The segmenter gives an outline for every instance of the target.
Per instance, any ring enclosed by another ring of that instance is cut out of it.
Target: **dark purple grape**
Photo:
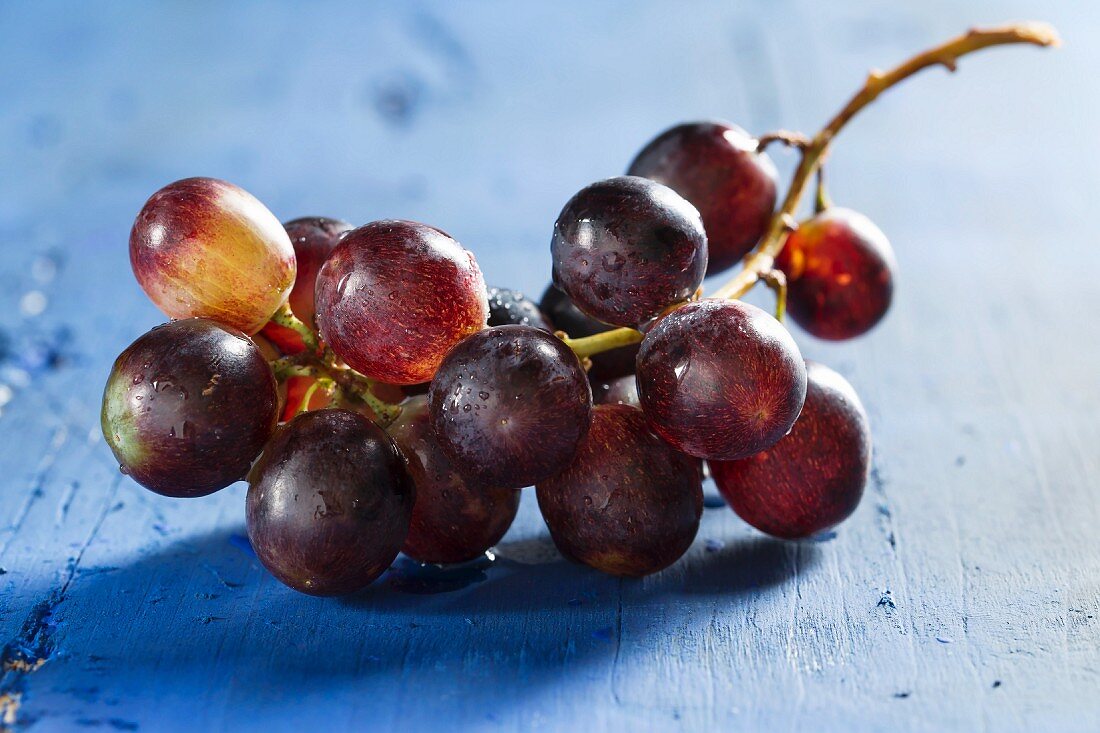
[[[601,321],[618,326],[635,326],[648,322],[673,305],[688,300],[701,285],[707,266],[707,239],[700,216],[694,207],[670,188],[645,178],[625,176],[597,182],[581,190],[565,206],[556,221],[551,246],[554,282],[584,312]]]
[[[694,205],[701,214],[708,238],[709,254],[708,274],[714,274],[733,266],[752,249],[766,231],[775,207],[777,195],[777,170],[767,154],[757,152],[757,141],[739,127],[717,122],[696,122],[678,125],[662,133],[643,149],[629,167],[629,174],[649,178],[669,186]]]
[[[280,429],[251,473],[246,505],[249,540],[262,563],[279,581],[300,592],[318,596],[343,595],[362,589],[384,572],[398,555],[408,531],[416,492],[404,460],[397,447],[381,428],[360,414],[340,408],[303,413]]]
[[[859,398],[846,380],[828,367],[807,361],[808,385],[804,407],[791,432],[770,448],[742,460],[726,462],[712,461],[710,466],[718,488],[734,511],[749,524],[764,532],[780,538],[793,539],[808,537],[829,529],[850,516],[860,502],[868,476],[871,453],[871,438],[867,418]]]
[[[212,178],[189,178],[169,184],[150,197],[136,218],[130,237],[130,258],[135,277],[150,299],[171,318],[206,317],[253,334],[259,331],[286,300],[295,281],[296,259],[289,237],[275,216],[251,194],[232,184]]]
[[[389,428],[389,432],[406,458],[410,474],[416,486],[416,498],[409,532],[402,551],[410,557],[424,563],[446,564],[469,561],[483,554],[501,539],[513,522],[519,507],[520,493],[518,489],[502,489],[489,486],[462,477],[440,448],[430,428],[426,397],[415,397],[403,403],[401,415]]]
[[[855,337],[867,332],[883,318],[889,308],[893,293],[893,273],[897,267],[892,249],[886,237],[876,225],[863,215],[847,209],[831,207],[802,224],[791,234],[776,261],[776,266],[786,274],[788,283],[788,311],[794,320],[808,332],[822,339],[841,340]]]
[[[396,385],[417,384],[431,379],[446,352],[464,337],[485,327],[488,311],[485,283],[473,255],[440,229],[409,221],[377,221],[347,233],[322,267],[316,282],[316,317],[323,339],[346,364],[372,379]]]
[[[276,382],[269,365],[257,347],[242,333],[209,320],[196,318],[172,322],[158,327],[139,338],[116,359],[105,389],[101,415],[102,431],[122,469],[148,490],[171,497],[196,497],[206,495],[241,480],[275,428],[279,408]]]
[[[594,404],[612,404],[627,405],[640,408],[640,403],[635,375],[627,375],[615,379],[606,381],[600,380],[591,380]]]
[[[585,314],[576,307],[566,294],[553,285],[549,285],[544,293],[540,302],[540,309],[555,327],[567,333],[570,337],[577,338],[594,335],[610,330],[614,327],[596,320]],[[604,352],[591,357],[592,366],[588,372],[593,380],[606,380],[633,373],[635,369],[635,360],[640,344],[632,344]]]
[[[538,305],[520,291],[493,287],[489,291],[489,315],[488,326],[515,325],[523,325],[535,327],[552,333],[554,329],[539,309]]]
[[[574,352],[555,336],[528,326],[511,325],[488,328],[465,339],[448,354],[432,382],[428,397],[432,429],[443,450],[464,475],[493,486],[518,488],[534,484],[566,466],[588,426],[592,402],[587,376]]]
[[[536,490],[539,506],[556,547],[566,556],[609,574],[639,577],[663,570],[682,556],[690,546],[698,530],[703,504],[699,461],[682,454],[651,433],[641,410],[625,405],[599,405],[592,410],[592,424],[568,468],[538,483]]]
[[[806,393],[806,367],[794,340],[778,321],[757,307],[737,301],[705,299],[677,309],[659,321],[643,340],[637,363],[637,381],[642,408],[656,432],[680,450],[699,458],[729,460],[746,457],[773,445],[789,431],[801,409]]]
[[[345,233],[353,228],[350,224],[340,220],[321,217],[304,217],[287,222],[284,226],[293,246],[297,263],[297,274],[288,302],[293,314],[312,327],[314,323],[314,302],[316,277],[319,270]],[[276,344],[284,354],[296,354],[306,350],[299,334],[292,330],[270,321],[263,329],[263,334]]]

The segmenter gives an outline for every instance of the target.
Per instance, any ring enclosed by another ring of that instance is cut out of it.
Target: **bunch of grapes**
[[[786,132],[755,138],[735,126],[711,122],[682,124],[655,137],[621,175],[584,187],[566,203],[552,229],[552,282],[538,304],[513,289],[487,288],[475,257],[441,229],[416,222],[384,220],[355,228],[337,219],[303,218],[282,225],[256,198],[232,184],[208,178],[180,180],[156,192],[139,212],[130,237],[131,263],[141,287],[172,320],[142,336],[116,359],[103,396],[102,430],[122,469],[149,490],[171,497],[202,497],[246,477],[248,535],[261,562],[283,583],[307,594],[354,593],[380,576],[401,552],[422,563],[457,564],[480,556],[501,539],[517,514],[520,490],[532,485],[554,544],[568,558],[614,575],[645,576],[675,563],[691,545],[699,528],[705,462],[730,507],[749,524],[777,538],[798,539],[827,530],[850,516],[860,501],[869,470],[871,440],[866,415],[852,386],[827,366],[806,362],[781,320],[785,313],[815,337],[838,340],[862,335],[878,323],[890,307],[896,263],[885,235],[863,215],[831,205],[819,177],[816,213],[797,225],[791,217],[836,132],[868,99],[859,95],[814,139]],[[965,35],[900,66],[890,84],[928,66],[998,42],[1052,43],[1031,25]],[[777,173],[764,148],[778,140],[803,155],[789,192],[777,211]],[[756,282],[768,283],[777,295],[776,316],[736,299]],[[702,279],[741,262],[744,266],[730,284],[705,298]]]

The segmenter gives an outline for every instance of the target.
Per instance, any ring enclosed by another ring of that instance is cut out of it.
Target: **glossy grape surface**
[[[209,494],[243,478],[275,428],[278,412],[277,386],[272,371],[256,346],[243,333],[205,319],[187,319],[158,326],[138,339],[116,359],[105,389],[101,417],[102,431],[122,469],[149,490],[171,497],[195,497]]]
[[[855,337],[868,331],[884,317],[891,303],[893,294],[893,274],[897,267],[893,251],[886,237],[876,225],[863,215],[847,209],[831,207],[802,224],[791,234],[776,261],[776,266],[786,274],[788,282],[788,311],[794,320],[809,333],[824,339],[841,340]]]
[[[304,217],[287,222],[284,227],[291,241],[297,261],[297,274],[288,302],[292,313],[309,326],[314,326],[314,304],[316,276],[323,264],[344,234],[352,229],[352,225],[340,220],[321,217]],[[270,322],[263,327],[263,334],[272,340],[284,354],[296,354],[305,350],[301,337],[291,329]]]
[[[628,169],[629,174],[646,177],[669,186],[694,205],[701,214],[708,238],[709,252],[708,274],[715,274],[734,265],[751,250],[763,235],[775,208],[777,195],[777,170],[767,154],[757,152],[757,141],[739,127],[717,122],[695,122],[678,125],[662,133],[643,148]]]
[[[610,380],[590,380],[593,392],[593,399],[595,404],[616,404],[627,405],[641,408],[635,376],[631,374]]]
[[[556,329],[566,332],[570,337],[579,338],[604,332],[614,327],[596,320],[585,314],[576,307],[566,294],[551,284],[544,293],[540,302],[540,308]],[[591,356],[592,365],[589,374],[593,380],[608,380],[624,375],[634,373],[639,344],[632,344]]]
[[[495,488],[463,477],[443,452],[431,431],[426,397],[413,397],[403,404],[401,416],[387,429],[407,459],[409,471],[417,489],[409,533],[402,550],[407,555],[421,562],[443,564],[469,561],[482,555],[502,538],[512,523],[519,508],[520,490]]]
[[[801,410],[806,391],[806,367],[796,344],[779,322],[759,308],[739,301],[705,299],[677,309],[659,321],[643,340],[637,363],[637,380],[641,405],[654,430],[674,446],[699,458],[730,460],[745,457],[773,445],[790,429]]]
[[[850,516],[859,503],[867,480],[871,455],[871,438],[867,418],[858,396],[846,380],[828,367],[807,361],[808,388],[804,407],[791,432],[770,448],[747,458],[731,462],[711,461],[710,467],[720,492],[736,513],[749,524],[773,536],[789,539],[804,538],[829,529]]]
[[[300,592],[320,596],[350,594],[368,585],[388,568],[399,552],[407,534],[414,501],[414,486],[400,451],[382,429],[363,416],[347,410],[333,409],[304,413],[279,430],[250,475],[246,512],[249,539],[261,562],[279,581]]]
[[[464,475],[494,486],[518,488],[534,484],[566,466],[588,428],[592,402],[588,379],[576,355],[559,338],[533,327],[512,325],[488,328],[465,339],[447,355],[432,383],[429,393],[430,418],[434,434],[445,452]]]
[[[578,192],[564,207],[555,224],[551,246],[554,282],[582,311],[603,322],[621,326],[635,326],[650,321],[672,305],[689,299],[700,286],[707,267],[707,239],[697,210],[672,189],[643,177],[623,176],[594,183]]]
[[[275,216],[251,194],[232,184],[211,178],[188,178],[163,187],[147,201],[135,220],[130,237],[130,258],[135,277],[150,299],[171,318],[205,317],[254,335],[287,299],[296,278],[296,259],[289,237]]]
[[[677,561],[690,546],[698,530],[703,504],[699,462],[679,452],[651,433],[641,410],[625,405],[601,405],[593,409],[592,425],[568,468],[538,483],[536,490],[539,506],[555,544],[565,556],[610,574],[639,577],[657,572]]]
[[[515,325],[522,325],[535,327],[550,332],[554,331],[553,327],[543,314],[536,303],[520,291],[495,287],[489,289],[489,313],[488,326]]]
[[[465,336],[484,328],[488,313],[486,286],[473,255],[440,230],[416,222],[388,220],[370,223],[347,233],[322,267],[316,282],[316,317],[323,340],[350,366],[370,378],[392,384],[406,385],[429,381],[447,352]]]

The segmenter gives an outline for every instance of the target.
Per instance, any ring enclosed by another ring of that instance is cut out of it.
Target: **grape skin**
[[[860,502],[869,473],[871,457],[871,434],[866,414],[856,392],[844,378],[824,365],[807,361],[808,386],[804,407],[791,432],[769,449],[738,461],[710,461],[710,467],[719,490],[733,510],[747,523],[768,534],[785,539],[805,538],[832,528],[852,514]]]
[[[343,361],[367,377],[390,384],[409,385],[429,381],[449,349],[466,336],[485,327],[488,314],[487,289],[475,258],[452,238],[436,228],[414,222],[386,220],[365,225],[345,234],[321,269],[316,284],[316,317],[322,338]]]
[[[702,479],[699,462],[681,453],[651,433],[641,411],[628,405],[599,405],[592,412],[592,425],[568,468],[538,483],[536,492],[540,508],[554,542],[564,556],[610,574],[637,577],[655,573],[672,564],[684,554],[696,536],[703,508]]]
[[[401,416],[387,429],[407,460],[409,472],[416,486],[416,498],[409,531],[402,552],[419,562],[441,564],[466,562],[482,555],[500,540],[511,525],[519,508],[520,492],[515,489],[502,489],[464,478],[442,451],[430,428],[426,396],[418,396],[403,402]]]
[[[646,178],[623,176],[594,183],[577,193],[565,206],[556,221],[551,246],[554,282],[583,312],[605,323],[622,326],[636,326],[648,322],[676,303],[684,302],[694,294],[701,283],[707,267],[707,239],[698,210],[671,189]]]
[[[659,321],[644,338],[637,360],[637,383],[641,405],[654,430],[678,449],[699,458],[729,460],[742,458],[769,447],[789,431],[802,408],[806,390],[806,369],[800,353],[789,333],[773,317],[756,307],[739,301],[704,299],[677,309]]]
[[[429,392],[429,407],[433,432],[445,452],[464,475],[494,486],[517,489],[533,484],[566,466],[588,427],[592,402],[588,379],[576,355],[558,338],[530,326],[508,325],[488,328],[465,339],[448,354],[432,382]]]
[[[176,321],[154,328],[125,349],[114,363],[104,393],[101,420],[102,431],[122,469],[150,491],[171,497],[195,497],[207,495],[243,478],[275,428],[279,407],[276,381],[267,362],[256,346],[242,333],[209,320],[196,318]]]
[[[415,488],[398,447],[382,429],[360,414],[342,409],[329,409],[300,414],[278,432],[251,473],[246,508],[248,536],[261,562],[279,581],[300,592],[319,596],[342,595],[360,590],[381,575],[395,559],[407,535],[415,497]]]

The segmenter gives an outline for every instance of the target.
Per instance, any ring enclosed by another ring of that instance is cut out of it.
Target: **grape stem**
[[[372,393],[372,381],[351,369],[332,362],[326,363],[309,352],[304,352],[293,356],[285,356],[271,362],[272,369],[277,379],[281,382],[291,377],[300,376],[313,378],[319,381],[327,380],[333,383],[332,391],[344,397],[351,397],[368,406],[374,414],[378,423],[383,427],[390,425],[401,413],[400,406],[389,404]]]
[[[1045,47],[1060,46],[1060,40],[1056,30],[1047,23],[1025,22],[984,29],[974,29],[919,54],[888,71],[871,71],[863,85],[841,110],[814,137],[804,141],[803,136],[785,131],[765,135],[760,140],[761,149],[768,143],[778,141],[801,150],[801,159],[780,209],[773,215],[766,233],[757,249],[742,260],[742,269],[728,282],[708,297],[737,299],[743,296],[762,278],[763,274],[772,270],[775,258],[783,248],[790,233],[797,228],[794,217],[808,184],[820,166],[835,137],[848,122],[885,91],[924,69],[935,66],[942,66],[953,72],[962,56],[993,46],[1016,44],[1027,44]],[[620,328],[578,339],[565,340],[581,357],[588,357],[624,345],[641,341],[642,335],[634,329]]]
[[[786,277],[784,273],[776,268],[760,274],[761,280],[773,291],[776,297],[775,317],[778,321],[783,322],[786,311],[788,286]]]
[[[284,303],[272,316],[270,320],[277,324],[293,331],[300,336],[307,350],[315,353],[319,347],[317,336],[309,326],[295,316],[291,310],[288,303]]]

